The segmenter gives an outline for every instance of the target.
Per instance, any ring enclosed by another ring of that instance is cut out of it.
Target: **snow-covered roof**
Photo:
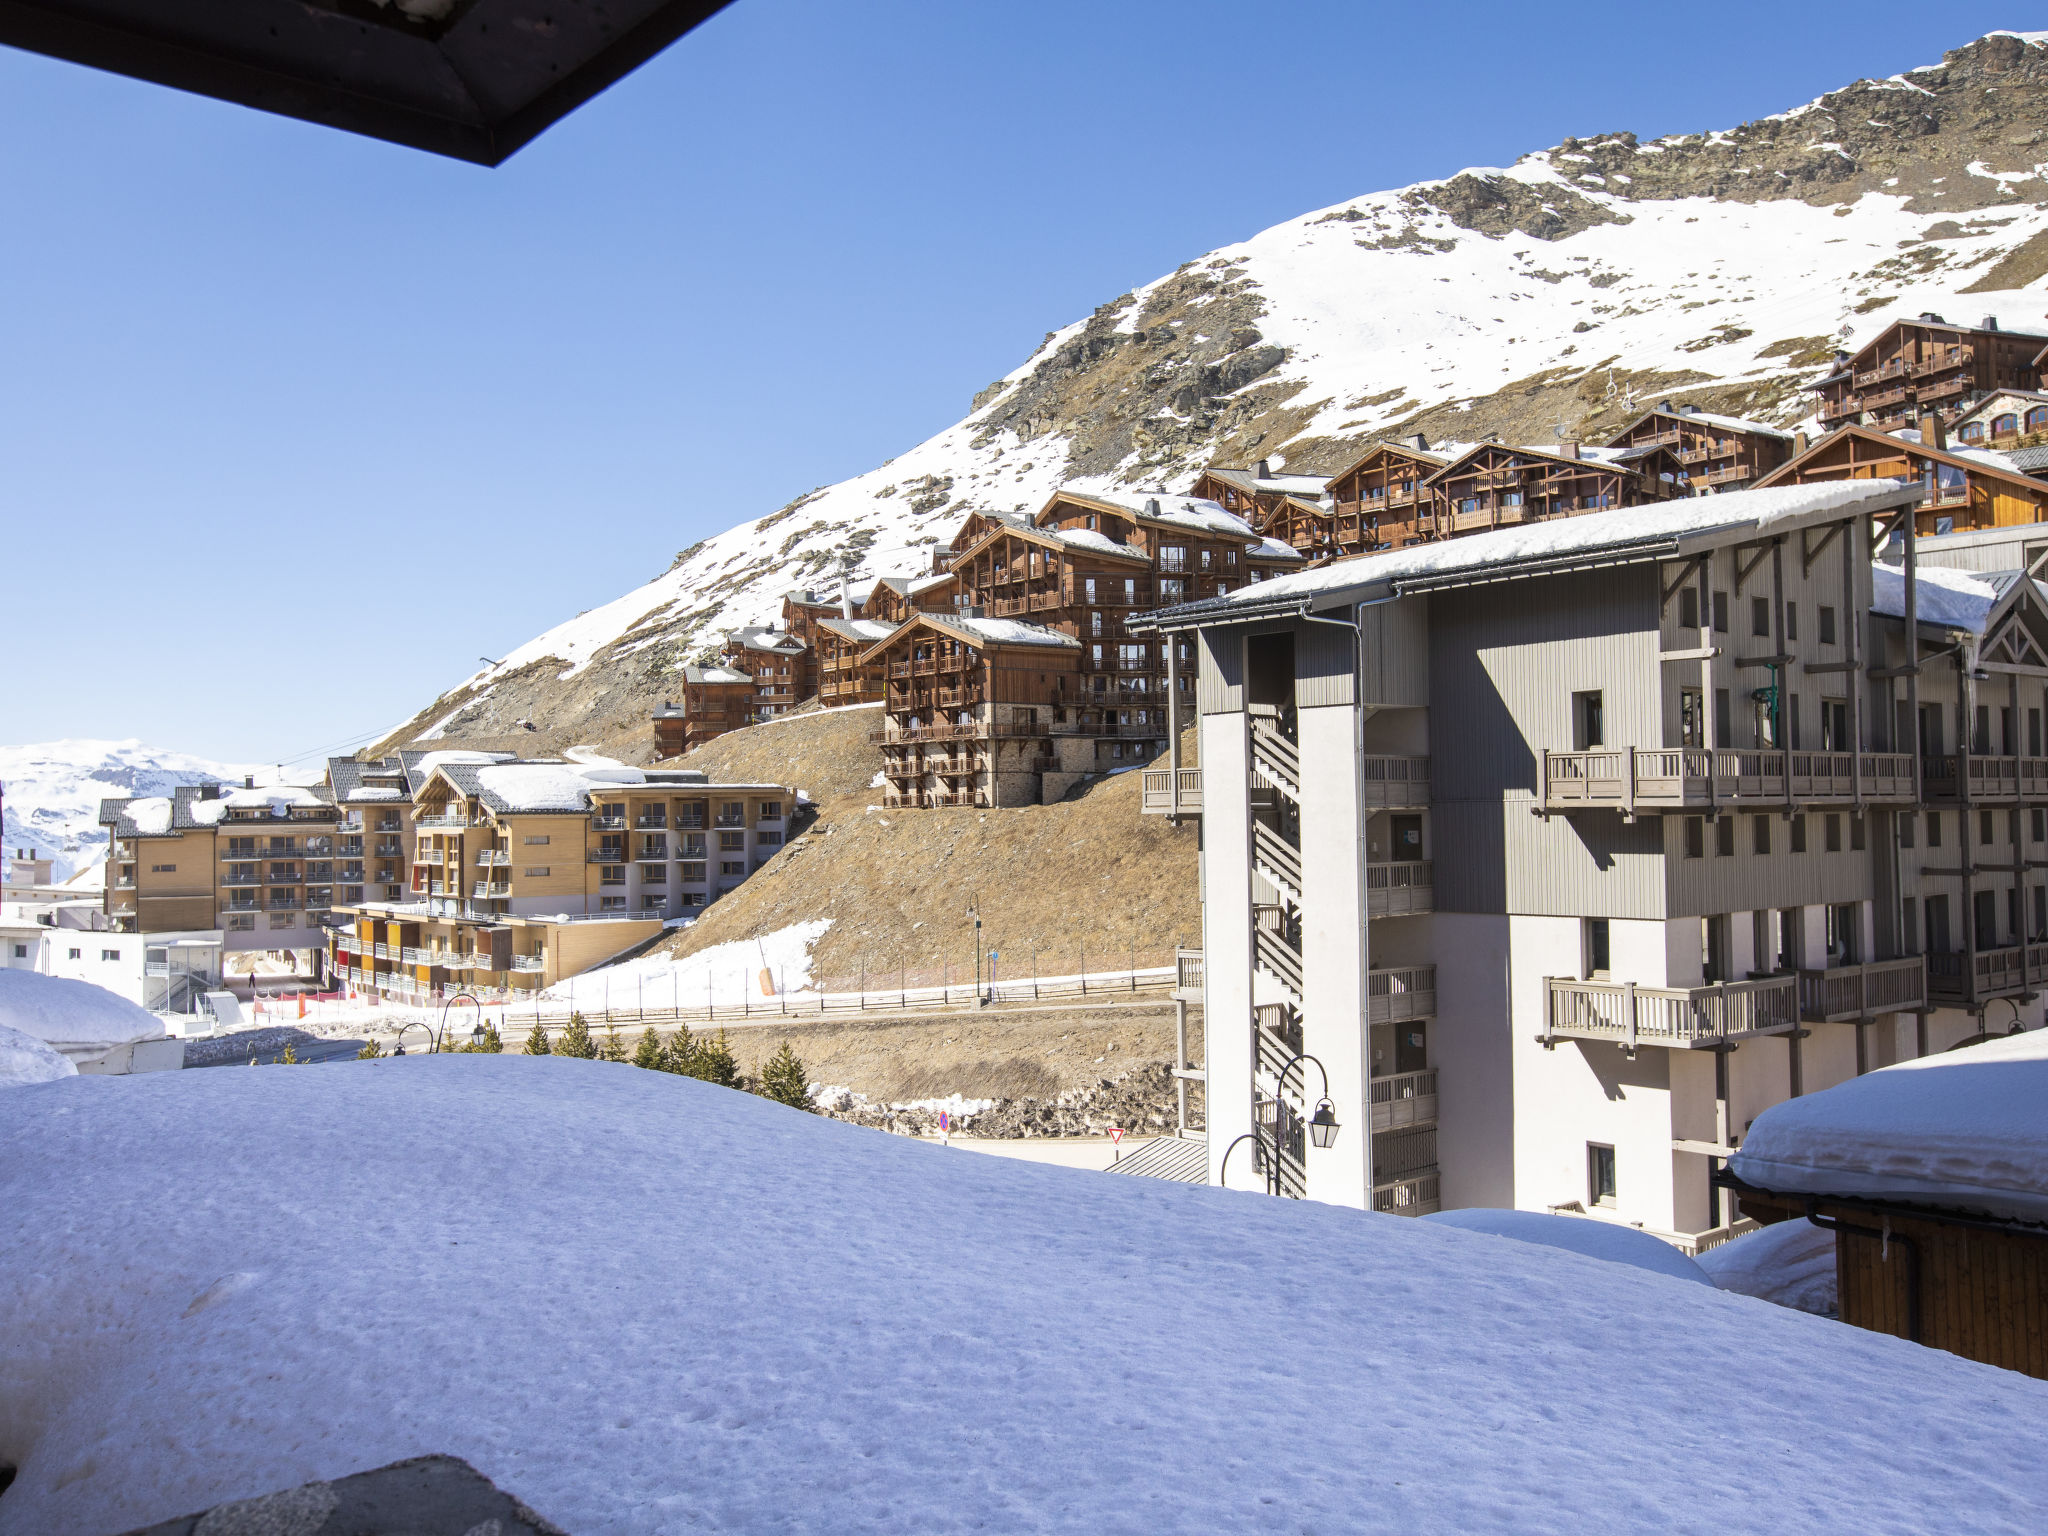
[[[686,684],[752,684],[754,680],[749,674],[722,667],[687,665],[683,668]]]
[[[1705,1272],[1691,1259],[1665,1241],[1635,1227],[1589,1217],[1500,1208],[1468,1208],[1434,1213],[1420,1219],[1436,1224],[1574,1252],[1609,1263],[1625,1265],[1693,1283],[1712,1284]]]
[[[1916,562],[1916,605],[1918,622],[1982,635],[1987,629],[1990,615],[1999,602],[2007,584],[1995,583],[1982,573]],[[1905,612],[1903,568],[1880,563],[1872,566],[1873,613],[1903,619]]]
[[[1887,1067],[1769,1108],[1753,1122],[1730,1163],[1732,1173],[1753,1186],[1781,1193],[1832,1194],[1974,1210],[1998,1217],[2048,1222],[2048,1031],[2037,1030]]]
[[[1896,506],[1919,495],[1920,487],[1899,481],[1864,479],[1735,491],[1709,497],[1688,497],[1546,521],[1401,549],[1347,558],[1245,587],[1229,594],[1147,614],[1142,622],[1228,620],[1235,612],[1322,603],[1336,594],[1520,577],[1560,567],[1659,558],[1681,547],[1708,547]]]
[[[1674,406],[1665,402],[1637,417],[1617,435],[1617,439],[1643,422],[1654,417],[1704,423],[1728,430],[1751,434],[1758,434],[1789,441],[1795,436],[1792,431],[1757,421],[1709,412],[1686,406]]]
[[[1212,500],[1161,490],[1063,492],[1054,499],[1083,503],[1093,503],[1151,521],[1222,535],[1236,534],[1249,540],[1256,536],[1250,525]]]
[[[1261,562],[1274,562],[1301,563],[1307,558],[1289,544],[1271,537],[1262,537],[1249,549],[1248,558]]]
[[[467,792],[477,794],[489,808],[500,813],[543,812],[580,813],[588,810],[591,793],[605,787],[646,782],[640,770],[627,768],[602,768],[578,764],[537,762],[501,764],[465,769],[451,768],[444,773]],[[466,778],[475,788],[471,789],[462,783]]]
[[[432,1449],[459,1456],[568,1531],[898,1529],[1092,1533],[1632,1531],[1699,1509],[1702,1465],[1740,1468],[1740,1491],[1694,1522],[1724,1533],[2048,1528],[2039,1381],[1583,1255],[1354,1210],[982,1156],[867,1131],[677,1075],[557,1056],[417,1055],[315,1069],[184,1071],[113,1083],[74,1079],[16,1090],[0,1115],[0,1247],[21,1283],[0,1287],[0,1403],[17,1425],[9,1530],[111,1532]],[[364,1146],[406,1183],[335,1172]],[[567,1284],[598,1255],[604,1284]]]
[[[56,1046],[113,1046],[164,1035],[162,1022],[138,1005],[104,987],[78,980],[10,968],[0,969],[0,1024]],[[142,937],[122,934],[120,941],[141,945]]]
[[[1045,627],[1007,618],[991,618],[946,614],[923,616],[938,627],[967,631],[987,642],[1008,645],[1026,645],[1078,649],[1081,643],[1075,638]]]
[[[126,802],[125,815],[135,832],[145,835],[164,835],[172,831],[173,815],[173,801],[168,797],[144,797]]]
[[[1149,565],[1149,557],[1143,552],[1112,540],[1098,530],[1046,527],[1031,531],[1056,540],[1065,545],[1097,554],[1132,560]]]
[[[346,803],[394,802],[405,799],[405,791],[393,786],[376,785],[359,787],[348,792],[344,799]]]
[[[958,583],[958,574],[949,571],[907,581],[904,590],[908,596],[915,597],[945,585]]]
[[[820,621],[819,627],[847,639],[866,645],[886,638],[900,626],[876,620],[858,619],[832,619]]]
[[[787,631],[768,627],[750,627],[740,628],[728,636],[727,645],[779,655],[800,655],[806,649],[804,642]]]
[[[1255,469],[1224,468],[1212,466],[1205,471],[1207,475],[1242,490],[1256,494],[1275,494],[1300,496],[1313,500],[1322,496],[1328,483],[1327,479],[1319,476],[1279,474],[1261,476]]]

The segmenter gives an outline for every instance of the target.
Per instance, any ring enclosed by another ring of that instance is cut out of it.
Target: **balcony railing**
[[[587,851],[586,862],[594,864],[623,864],[629,862],[628,850],[621,846],[617,847],[607,846]]]
[[[1371,1108],[1371,1130],[1377,1132],[1433,1123],[1438,1119],[1437,1070],[1433,1068],[1404,1074],[1372,1078],[1369,1085]]]
[[[511,968],[516,972],[538,972],[544,969],[545,961],[542,955],[532,955],[514,954],[511,959]]]
[[[2048,944],[2030,943],[1964,952],[1932,954],[1925,957],[1930,1001],[1948,1004],[1982,1002],[1998,996],[2048,989]]]
[[[1568,752],[1544,751],[1540,763],[1543,810],[1615,809],[1631,815],[1639,811],[1686,810],[1765,803],[1843,803],[1855,800],[1859,786],[1864,801],[1910,803],[1915,799],[1911,754],[1871,752],[1786,752],[1781,750],[1631,747]]]
[[[1923,759],[1924,789],[1928,800],[2007,801],[2048,798],[2048,758],[1963,754],[1929,756]]]
[[[470,824],[467,816],[456,814],[417,816],[414,824],[416,829],[425,830],[462,830]]]
[[[1367,906],[1369,918],[1381,918],[1433,912],[1433,863],[1429,861],[1398,861],[1367,864]]]
[[[1546,1044],[1559,1037],[1610,1041],[1632,1051],[1640,1046],[1694,1049],[1792,1029],[1799,1025],[1798,978],[1792,975],[1682,989],[1547,977]]]
[[[644,813],[634,818],[634,824],[637,829],[648,830],[667,829],[667,819],[665,811],[657,810]]]
[[[1426,807],[1430,797],[1430,759],[1426,757],[1366,756],[1359,759],[1365,805],[1369,809],[1394,809]]]
[[[1368,974],[1369,1009],[1370,1023],[1377,1024],[1403,1022],[1433,1016],[1436,1010],[1436,968],[1433,964],[1409,967],[1374,968]]]
[[[1198,768],[1164,769],[1144,769],[1142,776],[1142,814],[1199,814],[1202,809],[1202,771]],[[1177,804],[1174,792],[1177,771],[1179,792]]]
[[[616,815],[596,814],[591,817],[590,825],[593,830],[602,831],[621,831],[626,829],[626,817],[622,813]]]
[[[1440,1210],[1440,1174],[1428,1173],[1376,1185],[1373,1191],[1373,1210],[1380,1213],[1420,1217]]]
[[[1867,1019],[1881,1013],[1915,1011],[1927,1006],[1927,966],[1923,957],[1914,957],[1847,965],[1824,970],[1799,970],[1799,1012],[1805,1022],[1835,1022]]]
[[[1204,966],[1203,950],[1178,949],[1176,953],[1176,975],[1174,997],[1180,1001],[1203,1002]]]
[[[511,858],[508,850],[487,850],[480,851],[476,861],[479,866],[490,867],[510,866]]]

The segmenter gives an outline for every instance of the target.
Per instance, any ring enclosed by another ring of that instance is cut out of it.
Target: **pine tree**
[[[383,1053],[377,1040],[371,1039],[365,1042],[362,1048],[357,1054],[356,1059],[360,1060],[381,1058]]]
[[[699,1044],[694,1051],[694,1063],[690,1075],[729,1088],[737,1088],[741,1086],[736,1060],[728,1044],[725,1031],[721,1029],[716,1039]]]
[[[502,1038],[496,1026],[486,1020],[481,1042],[474,1042],[464,1048],[474,1052],[495,1054],[503,1052],[504,1047]]]
[[[602,1060],[624,1063],[627,1059],[627,1055],[614,1027],[608,1024],[606,1038],[599,1053]]]
[[[561,1037],[554,1045],[554,1054],[594,1060],[598,1054],[598,1047],[590,1032],[586,1021],[580,1012],[573,1011]]]
[[[811,1108],[809,1083],[805,1066],[785,1040],[763,1068],[757,1091],[760,1095],[795,1108],[807,1110]]]
[[[650,1027],[644,1030],[631,1056],[631,1064],[644,1069],[662,1069],[664,1049],[656,1032]]]
[[[688,1025],[680,1025],[663,1051],[661,1060],[657,1064],[661,1070],[683,1076],[696,1076],[695,1064],[697,1053],[697,1046]]]
[[[524,1053],[534,1056],[545,1056],[553,1053],[548,1034],[545,1028],[536,1017],[536,1021],[526,1041]]]

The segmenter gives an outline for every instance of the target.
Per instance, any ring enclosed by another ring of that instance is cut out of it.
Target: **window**
[[[225,927],[228,931],[245,932],[254,930],[254,919],[252,914],[244,913],[229,913]]]
[[[1769,815],[1758,815],[1752,818],[1753,828],[1752,850],[1755,854],[1767,855],[1771,852],[1770,819]]]
[[[1715,743],[1724,748],[1733,744],[1731,695],[1727,688],[1715,689]]]
[[[2003,413],[1992,418],[1990,430],[1993,437],[2016,435],[2019,430],[2019,419],[2016,413]]]
[[[1588,978],[1608,975],[1611,969],[1610,920],[1605,918],[1584,919],[1584,962]]]
[[[1795,853],[1803,853],[1807,852],[1806,819],[1803,814],[1796,814],[1790,818],[1790,850]]]
[[[118,948],[110,949],[102,948],[101,953],[102,962],[118,962],[122,955]]]
[[[14,959],[23,959],[27,958],[28,952],[28,946],[24,943],[18,943],[13,946]]]
[[[1788,641],[1798,639],[1797,604],[1788,601],[1785,605],[1785,615],[1786,637]]]
[[[1576,750],[1585,750],[1604,746],[1604,713],[1601,693],[1597,691],[1573,693],[1572,700],[1574,744]]]
[[[687,862],[682,865],[681,876],[682,880],[687,883],[703,883],[706,879],[706,864],[702,862]]]
[[[1731,816],[1721,816],[1715,820],[1715,844],[1717,857],[1728,857],[1733,855],[1735,850],[1735,819]]]
[[[1903,899],[1901,909],[1901,935],[1903,952],[1908,955],[1919,954],[1918,919],[1918,907],[1916,901],[1911,897]]]
[[[1680,591],[1680,611],[1679,624],[1681,628],[1695,630],[1700,627],[1700,614],[1698,589],[1689,585]]]
[[[1824,605],[1818,608],[1819,640],[1822,645],[1833,645],[1837,643],[1836,620],[1836,611],[1833,607]]]
[[[1842,847],[1841,836],[1841,825],[1842,819],[1839,813],[1829,813],[1823,818],[1825,851],[1831,853],[1840,852]]]
[[[296,920],[290,912],[272,912],[269,917],[269,927],[274,930],[279,929],[289,929],[295,926]]]
[[[757,836],[757,842],[759,846],[764,847],[780,846],[783,841],[783,833],[778,830],[763,830]]]
[[[82,959],[82,949],[77,947],[68,948],[68,958],[73,961],[78,961]]]
[[[2038,942],[2048,938],[2048,886],[2037,885],[2032,890],[2033,919],[2032,938]]]
[[[1591,1205],[1611,1209],[1616,1203],[1616,1173],[1615,1150],[1612,1146],[1589,1143],[1587,1147],[1588,1179],[1588,1198]]]
[[[1724,591],[1713,591],[1712,598],[1713,630],[1725,634],[1728,630],[1728,594]]]
[[[1989,846],[1994,840],[1994,815],[1990,810],[1980,811],[1980,845]]]
[[[720,868],[722,878],[735,878],[744,877],[746,871],[744,861],[721,861]]]
[[[719,836],[720,852],[743,851],[745,844],[745,834],[741,831],[720,831]]]
[[[1942,814],[1931,810],[1927,814],[1927,847],[1931,849],[1942,846]]]
[[[1697,859],[1703,857],[1704,845],[1704,823],[1701,817],[1687,817],[1684,824],[1684,840],[1685,856],[1689,859]]]
[[[2032,840],[2038,842],[2048,839],[2048,810],[2036,808],[2030,812]]]
[[[1854,903],[1829,905],[1825,910],[1827,958],[1830,966],[1856,963],[1860,948],[1860,907]]]
[[[600,906],[602,911],[622,911],[626,909],[628,899],[622,895],[600,895]]]
[[[601,869],[600,884],[605,886],[616,885],[623,885],[625,881],[625,871],[623,865],[603,865]]]
[[[175,873],[176,869],[176,864],[152,864],[152,873]]]
[[[1757,637],[1768,637],[1771,633],[1769,601],[1762,597],[1752,599],[1752,636]]]
[[[763,801],[760,806],[759,820],[763,822],[779,821],[783,819],[782,803],[778,801]]]
[[[523,846],[545,846],[550,844],[550,835],[530,835],[523,837]]]

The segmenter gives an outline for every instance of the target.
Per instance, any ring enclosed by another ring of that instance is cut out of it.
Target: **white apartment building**
[[[1579,1210],[1703,1246],[1726,1235],[1731,1208],[1710,1177],[1769,1104],[2012,1022],[2038,1023],[2048,974],[2047,604],[2032,580],[1873,568],[1873,554],[1921,490],[1884,479],[1742,491],[1525,526],[1343,561],[1135,622],[1200,639],[1199,769],[1148,773],[1146,809],[1200,817],[1210,1181],[1404,1213],[1470,1205]]]

